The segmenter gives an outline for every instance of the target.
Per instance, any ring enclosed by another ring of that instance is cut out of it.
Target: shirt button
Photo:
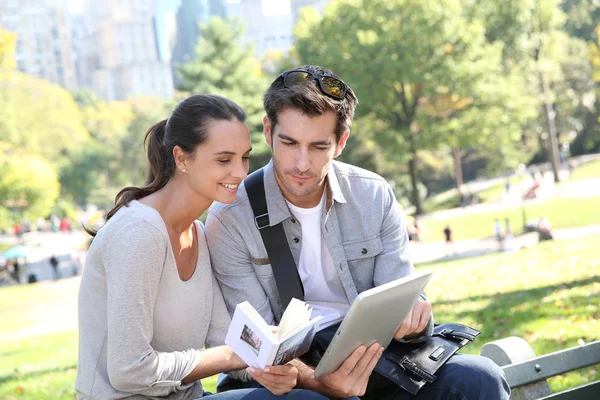
[[[296,222],[297,221],[293,218],[292,217],[291,222],[295,224]]]
[[[299,243],[300,239],[299,238],[295,238],[293,239],[294,243]]]
[[[367,254],[368,250],[365,248],[363,248],[361,252],[363,253],[361,254]]]

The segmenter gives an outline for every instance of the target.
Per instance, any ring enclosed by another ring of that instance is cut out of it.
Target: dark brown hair
[[[332,98],[326,95],[320,90],[318,82],[314,80],[309,83],[299,84],[286,88],[281,75],[273,81],[265,93],[263,99],[263,104],[272,127],[274,128],[278,121],[277,117],[278,113],[288,108],[296,109],[306,115],[311,116],[321,115],[329,111],[334,111],[337,115],[336,140],[339,140],[343,133],[351,127],[358,100],[353,91],[349,86],[344,99],[338,100]],[[318,66],[310,65],[306,65],[293,69],[301,70],[321,75],[334,77],[342,80],[331,71]]]
[[[198,145],[203,144],[207,139],[210,124],[217,121],[238,121],[245,123],[246,115],[242,108],[232,101],[220,96],[203,94],[192,96],[180,102],[173,111],[170,117],[155,124],[146,133],[144,141],[149,164],[147,182],[141,187],[132,186],[126,187],[117,194],[114,207],[106,214],[106,222],[121,208],[128,205],[132,200],[137,200],[153,193],[164,187],[175,173],[175,161],[173,155],[174,146],[179,146],[187,153],[193,156]],[[97,231],[83,227],[90,235],[95,236]]]

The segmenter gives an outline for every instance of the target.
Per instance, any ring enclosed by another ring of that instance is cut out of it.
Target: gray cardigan
[[[177,399],[202,397],[203,391],[200,381],[182,385],[181,380],[190,373],[202,358],[202,348],[222,345],[230,320],[219,287],[211,271],[210,261],[202,224],[197,221],[198,243],[198,261],[194,275],[186,282],[180,280],[164,221],[156,210],[135,201],[119,210],[96,235],[88,254],[79,292],[79,359],[75,388],[79,399],[155,398],[167,396]]]

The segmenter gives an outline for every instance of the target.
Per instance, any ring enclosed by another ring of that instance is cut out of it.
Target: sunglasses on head
[[[284,72],[281,76],[283,79],[284,87],[289,88],[295,85],[315,80],[318,82],[320,90],[326,95],[338,100],[344,99],[347,91],[347,86],[344,82],[337,78],[314,73],[302,70],[291,70]]]

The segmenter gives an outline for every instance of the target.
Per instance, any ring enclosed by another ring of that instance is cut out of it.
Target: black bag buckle
[[[453,330],[442,329],[437,335],[444,337],[444,338],[458,342],[460,342],[464,340],[473,341],[475,338],[475,336],[468,333],[455,330],[451,329]]]
[[[254,221],[257,228],[259,230],[266,228],[270,226],[269,216],[268,213],[266,213],[255,217]]]
[[[431,374],[427,372],[421,368],[415,363],[410,360],[405,356],[400,358],[393,354],[389,354],[386,358],[390,361],[399,366],[401,369],[414,375],[422,380],[424,380],[430,383],[435,382],[436,376]]]

